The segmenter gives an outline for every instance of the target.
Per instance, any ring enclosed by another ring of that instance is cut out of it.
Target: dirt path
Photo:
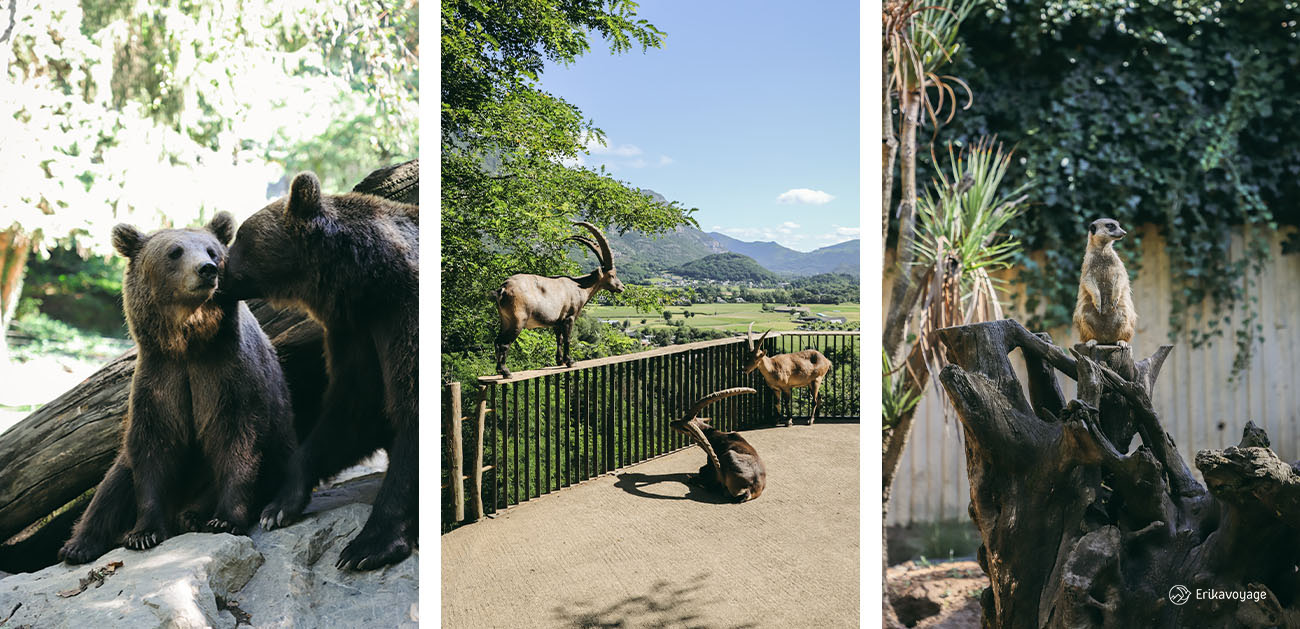
[[[889,588],[893,604],[900,620],[911,627],[930,629],[976,629],[980,627],[981,611],[979,600],[980,592],[989,585],[988,579],[973,560],[930,564],[920,564],[911,562],[889,567],[888,572]]]
[[[683,481],[703,463],[703,453],[695,448],[653,460],[507,510],[498,517],[442,535],[442,626],[449,629],[504,627],[806,627],[859,627],[859,426],[855,424],[820,424],[748,431],[744,434],[764,458],[768,471],[767,489],[759,499],[743,504],[718,504],[711,496]]]

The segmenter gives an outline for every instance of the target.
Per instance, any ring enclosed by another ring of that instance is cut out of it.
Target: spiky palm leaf
[[[920,303],[920,333],[916,342],[931,373],[947,362],[943,347],[938,343],[936,331],[944,327],[1000,319],[1002,314],[998,292],[999,283],[989,272],[1009,267],[1013,257],[1020,249],[1020,242],[1004,235],[1003,228],[1021,213],[1028,198],[1025,184],[1005,192],[998,190],[1012,159],[1012,151],[1005,151],[995,138],[981,138],[975,145],[958,151],[948,145],[949,172],[940,171],[918,204],[918,227],[914,247],[916,264],[928,267]]]

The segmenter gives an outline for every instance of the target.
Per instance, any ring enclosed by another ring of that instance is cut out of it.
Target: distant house
[[[745,303],[744,299],[740,297],[736,297],[734,300],[735,303]]]
[[[774,308],[774,312],[791,313],[799,313],[808,314],[810,311],[808,307],[800,306],[790,307],[792,306],[778,306]]]
[[[819,322],[828,323],[846,323],[846,317],[832,317],[821,313],[817,313],[812,316],[803,316],[796,318],[796,321],[802,323],[815,323]]]

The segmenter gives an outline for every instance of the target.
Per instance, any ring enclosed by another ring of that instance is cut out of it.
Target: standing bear
[[[88,563],[123,541],[126,547],[142,551],[157,545],[173,533],[199,530],[243,533],[254,523],[257,511],[274,494],[295,444],[289,393],[275,350],[244,303],[223,298],[215,292],[235,227],[231,215],[222,211],[203,229],[164,229],[145,235],[131,225],[117,225],[112,232],[113,247],[128,260],[124,279],[123,302],[129,330],[139,349],[130,390],[123,445],[58,557],[71,564]]]
[[[289,195],[261,209],[241,225],[226,267],[222,291],[232,298],[261,298],[301,308],[324,327],[327,382],[320,416],[293,456],[282,489],[262,513],[261,526],[270,530],[298,518],[307,506],[315,484],[385,447],[390,464],[364,528],[340,553],[337,568],[366,570],[397,562],[409,556],[418,539],[418,362],[418,207],[360,193],[323,196],[316,175],[304,172],[293,179]]]

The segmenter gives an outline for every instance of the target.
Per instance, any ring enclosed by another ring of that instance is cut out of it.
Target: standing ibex
[[[755,449],[738,433],[718,431],[696,415],[706,406],[730,396],[757,392],[752,387],[738,387],[715,392],[697,401],[684,418],[670,423],[673,429],[685,434],[704,450],[708,459],[700,469],[697,479],[708,489],[722,492],[739,502],[751,500],[760,496],[764,489],[766,477],[765,466]]]
[[[571,236],[565,240],[575,240],[590,248],[600,261],[601,267],[582,277],[548,277],[530,274],[517,274],[507,278],[500,288],[488,294],[497,306],[500,319],[500,330],[495,342],[497,371],[507,378],[511,376],[506,366],[506,356],[510,347],[522,330],[547,327],[554,329],[557,337],[556,362],[571,366],[573,362],[568,349],[574,323],[587,302],[602,288],[618,294],[624,290],[624,285],[617,277],[611,250],[603,232],[588,222],[575,222],[591,232],[596,241],[582,236]]]
[[[747,374],[757,368],[761,373],[766,383],[778,395],[778,408],[783,394],[792,394],[793,389],[811,385],[813,404],[809,420],[809,426],[813,424],[820,403],[819,390],[823,380],[832,367],[832,363],[819,351],[812,349],[769,357],[762,348],[762,344],[771,330],[766,331],[755,343],[752,334],[753,322],[747,331],[747,340],[750,352],[743,370]],[[792,417],[786,417],[785,426],[792,425]]]

